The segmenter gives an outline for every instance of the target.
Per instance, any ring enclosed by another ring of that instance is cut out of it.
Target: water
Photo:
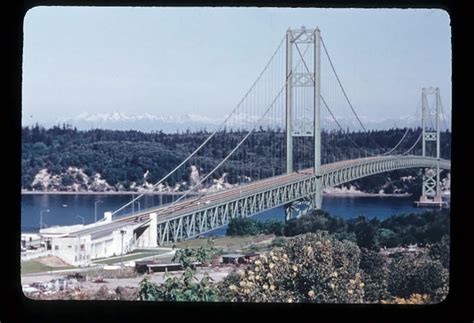
[[[103,201],[97,204],[97,220],[102,219],[105,211],[114,211],[131,200],[133,195],[117,195],[107,194],[108,195],[87,194],[22,194],[21,199],[21,230],[24,232],[38,231],[40,220],[40,211],[49,209],[49,212],[43,212],[42,215],[44,227],[49,227],[58,225],[87,224],[95,221],[95,209],[96,201]],[[135,212],[140,208],[142,210],[163,203],[169,203],[180,196],[175,195],[155,195],[142,197],[139,204],[135,202]],[[132,212],[132,206],[129,206],[117,215],[119,215]]]
[[[49,227],[55,225],[87,224],[94,222],[95,214],[95,201],[100,200],[104,202],[97,204],[97,219],[102,218],[105,211],[113,211],[131,200],[132,195],[104,195],[74,194],[70,195],[54,194],[37,194],[33,195],[21,195],[21,232],[37,232],[39,228],[41,210],[49,209],[49,212],[43,212],[43,224]],[[413,207],[413,197],[346,197],[338,196],[336,197],[324,197],[323,204],[323,210],[327,211],[332,215],[339,216],[347,219],[363,215],[369,218],[383,219],[392,215],[413,212],[421,212],[425,210]],[[155,195],[140,200],[142,210],[152,206],[170,202],[178,197],[166,195],[161,196]],[[272,219],[283,221],[285,217],[283,208],[281,207],[255,215],[254,219],[261,221]],[[215,235],[224,235],[226,228],[219,228],[208,234]],[[124,212],[132,212],[130,205]],[[139,210],[137,203],[134,210]]]

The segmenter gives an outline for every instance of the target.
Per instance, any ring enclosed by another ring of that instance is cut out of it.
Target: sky
[[[319,27],[334,64],[353,105],[360,115],[372,119],[413,115],[420,101],[422,87],[439,86],[445,112],[450,116],[451,104],[451,32],[449,15],[444,10],[398,9],[221,8],[58,7],[41,6],[29,10],[24,19],[23,73],[22,96],[22,121],[24,125],[36,123],[47,124],[62,118],[71,118],[85,112],[92,114],[118,112],[129,114],[149,113],[157,116],[192,114],[222,118],[234,108],[254,81],[276,48],[288,28]]]

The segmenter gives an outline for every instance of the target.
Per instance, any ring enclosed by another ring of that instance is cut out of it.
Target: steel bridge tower
[[[312,197],[298,201],[286,207],[287,220],[291,218],[294,210],[299,216],[302,214],[298,206],[304,203],[307,207],[305,213],[309,208],[320,209],[322,204],[322,188],[320,179],[321,155],[321,128],[320,124],[321,86],[321,49],[320,30],[318,27],[314,29],[306,29],[304,26],[299,29],[288,29],[286,36],[286,141],[287,153],[286,157],[287,173],[290,174],[294,172],[293,138],[298,137],[314,137],[314,160],[313,171],[317,178],[317,193]],[[294,99],[294,95],[297,90],[303,88],[308,88],[312,89],[313,102],[313,121],[310,125],[306,120],[297,120],[296,110],[299,108]],[[297,44],[311,44],[313,50],[311,58],[312,62],[306,62]],[[294,57],[301,59],[306,69],[302,72],[295,69]]]
[[[422,157],[429,155],[438,159],[436,168],[427,168],[423,175],[422,194],[420,198],[420,201],[416,202],[418,206],[435,206],[442,207],[444,203],[441,196],[440,181],[440,174],[441,172],[439,164],[440,158],[440,125],[441,103],[440,92],[438,87],[434,88],[432,87],[428,88],[422,88],[422,118],[421,122],[422,130]],[[429,108],[427,95],[434,95],[436,108],[435,121],[433,125],[432,118],[431,119],[432,114]],[[433,148],[433,142],[435,145],[435,154],[433,155],[432,149],[427,153],[427,147]]]

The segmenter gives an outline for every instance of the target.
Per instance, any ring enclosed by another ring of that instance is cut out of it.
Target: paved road
[[[105,286],[110,289],[114,289],[120,286],[123,287],[138,287],[140,282],[146,277],[153,282],[159,284],[163,283],[165,279],[165,273],[155,273],[150,275],[140,275],[136,277],[126,278],[103,278],[107,283],[95,283],[92,281],[96,278],[91,278],[86,281],[81,283],[81,289],[89,291],[97,291],[101,286]],[[34,283],[45,283],[55,279],[60,279],[65,277],[67,273],[60,274],[58,273],[42,273],[44,274],[28,275],[21,275],[21,285],[30,285]],[[207,272],[214,281],[216,283],[225,278],[234,268],[233,266],[226,267],[200,268],[197,271],[196,276],[199,280],[204,276],[204,272]],[[182,275],[183,271],[179,271],[175,272],[171,272],[167,274],[166,278],[171,277],[178,277]]]
[[[180,214],[190,213],[227,201],[246,196],[284,184],[289,183],[308,178],[313,176],[313,169],[309,168],[290,174],[285,174],[247,184],[241,185],[238,187],[200,197],[195,197],[184,200],[172,205],[166,205],[155,209],[159,221],[174,217]],[[335,169],[344,168],[351,165],[369,161],[373,159],[380,159],[376,157],[369,157],[355,160],[350,160],[324,165],[321,168],[321,173],[329,172]],[[137,217],[148,219],[148,214],[151,210],[147,210],[148,213],[143,213],[132,216],[128,216],[116,221],[127,222]]]

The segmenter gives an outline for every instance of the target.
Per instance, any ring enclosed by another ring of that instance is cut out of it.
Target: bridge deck
[[[126,225],[143,223],[149,219],[149,214],[153,212],[157,213],[157,221],[161,222],[178,217],[185,214],[189,214],[218,205],[223,203],[248,196],[283,185],[314,177],[313,169],[311,168],[289,174],[285,174],[242,185],[237,187],[203,196],[189,198],[174,204],[170,203],[159,207],[147,209],[132,215],[127,215],[96,228],[84,229],[73,233],[75,234],[103,234],[103,232],[113,230],[122,226]],[[368,165],[374,162],[378,162],[386,160],[391,161],[396,160],[397,156],[386,156],[382,157],[371,157],[342,161],[334,163],[322,165],[320,172],[321,176],[335,171],[348,169],[355,166],[362,165]],[[431,158],[425,158],[432,164],[436,161]],[[402,156],[406,158],[411,156]],[[442,160],[445,163],[450,162]]]

